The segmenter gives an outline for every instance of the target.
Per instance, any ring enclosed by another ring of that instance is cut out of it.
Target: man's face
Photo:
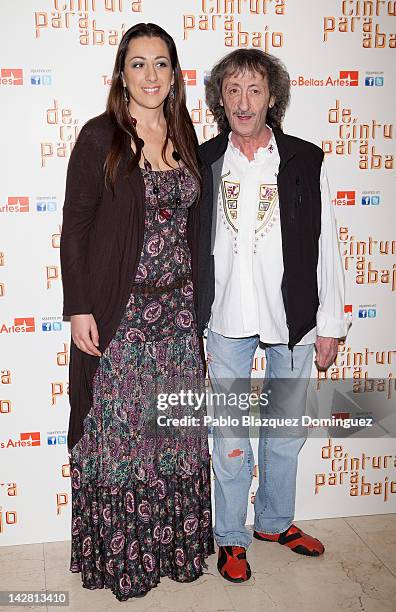
[[[267,112],[269,106],[274,104],[275,99],[270,95],[267,76],[263,77],[260,73],[244,71],[244,72],[226,76],[223,80],[221,98],[220,102],[223,106],[228,120],[233,133],[242,137],[257,137],[265,130]]]

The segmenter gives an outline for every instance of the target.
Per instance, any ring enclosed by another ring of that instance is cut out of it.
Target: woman
[[[205,558],[213,552],[210,500],[209,458],[206,432],[203,427],[168,428],[158,425],[156,406],[158,393],[187,389],[202,390],[203,367],[195,323],[193,282],[195,275],[200,182],[195,133],[185,103],[184,85],[173,39],[159,25],[139,24],[127,31],[118,48],[106,113],[89,121],[82,129],[69,162],[61,244],[61,257],[64,292],[64,314],[71,317],[70,403],[71,410],[68,441],[72,480],[72,533],[71,572],[81,572],[84,588],[110,588],[119,601],[146,594],[164,575],[183,583],[200,577]],[[163,416],[200,415],[194,408],[178,405]]]

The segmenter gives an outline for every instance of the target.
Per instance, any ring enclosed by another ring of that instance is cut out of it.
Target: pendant
[[[169,209],[161,208],[163,209],[159,209],[159,212],[158,210],[160,216],[165,219],[168,220],[172,217],[172,213]]]

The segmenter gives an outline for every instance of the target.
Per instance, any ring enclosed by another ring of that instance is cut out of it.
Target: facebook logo
[[[366,76],[365,79],[365,86],[374,87],[382,87],[384,84],[384,77],[382,76]]]
[[[40,202],[36,202],[36,210],[39,212],[53,212],[57,210],[57,206],[56,201],[38,201]]]
[[[361,318],[367,318],[367,309],[359,309],[358,313],[358,317]]]
[[[53,322],[48,321],[44,321],[43,323],[42,321],[42,331],[47,332],[52,332],[50,331],[58,332],[62,330],[62,322],[60,321],[51,321]]]
[[[366,195],[362,195],[361,204],[364,205],[374,205],[378,206],[380,203],[380,196],[378,195],[368,195],[364,194]]]
[[[52,84],[52,76],[49,74],[31,74],[30,81],[32,85],[36,85],[37,86],[42,85],[47,86]]]
[[[59,435],[53,434],[48,434],[47,437],[47,444],[50,445],[63,445],[67,443],[67,436],[64,434],[57,434]]]

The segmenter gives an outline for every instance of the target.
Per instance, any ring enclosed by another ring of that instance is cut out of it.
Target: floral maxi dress
[[[158,584],[162,575],[181,582],[193,581],[201,575],[205,558],[214,552],[211,515],[209,454],[206,429],[202,424],[204,411],[178,404],[170,410],[157,410],[157,394],[186,389],[202,392],[204,375],[196,329],[191,278],[191,262],[186,233],[188,208],[196,199],[197,185],[191,173],[183,167],[167,171],[142,170],[146,192],[146,205],[144,242],[137,273],[123,317],[113,338],[101,357],[94,379],[92,407],[84,422],[84,434],[70,452],[72,491],[72,543],[70,571],[81,572],[83,586],[90,589],[109,587],[119,601],[142,595]],[[160,427],[157,417],[195,416],[198,425]]]

